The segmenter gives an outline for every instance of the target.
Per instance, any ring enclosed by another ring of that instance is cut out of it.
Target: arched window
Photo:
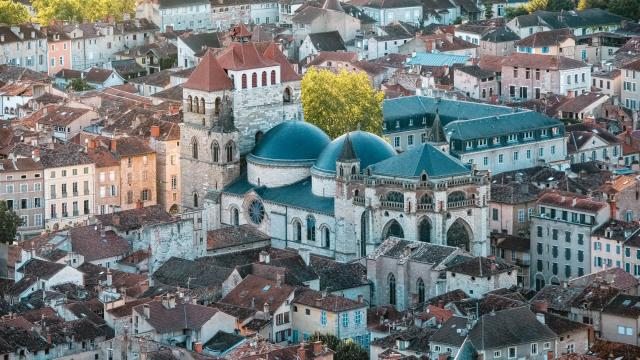
[[[283,100],[286,104],[287,103],[291,102],[292,97],[291,90],[289,87],[286,87],[284,90],[283,96]]]
[[[455,202],[465,200],[466,196],[464,192],[460,191],[456,191],[448,195],[448,202]]]
[[[187,112],[192,112],[193,104],[193,99],[191,95],[189,95],[187,99]]]
[[[226,162],[231,162],[233,161],[234,153],[234,145],[231,141],[227,143],[225,147],[226,155]]]
[[[271,72],[271,83],[272,85],[276,84],[276,72],[277,71],[273,70]]]
[[[199,194],[195,193],[193,195],[193,204],[194,208],[197,208],[199,206],[198,199],[198,195]]]
[[[341,178],[344,174],[343,171],[343,167],[341,166],[340,165],[339,171],[339,175]]]
[[[356,165],[352,166],[351,170],[351,174],[354,175],[357,173],[356,166],[354,166]]]
[[[366,252],[367,241],[368,221],[368,212],[364,211],[361,216],[361,220],[360,227],[361,232],[360,237],[361,237],[360,242],[361,243],[360,256],[363,257],[367,255]]]
[[[307,240],[310,241],[315,241],[316,236],[315,232],[316,228],[316,222],[314,217],[310,215],[309,215],[306,220],[307,224],[306,228],[307,232]]]
[[[193,159],[198,159],[198,143],[196,139],[194,139],[196,138],[192,139],[192,155]]]
[[[422,182],[426,182],[427,180],[427,176],[426,174],[422,174],[421,176],[421,180]]]
[[[196,96],[194,99],[193,107],[192,111],[195,113],[199,113],[199,98]]]
[[[323,247],[327,248],[328,250],[330,247],[330,229],[327,227],[323,227],[322,234],[323,240]]]
[[[252,87],[254,88],[258,87],[257,73],[253,72],[255,73],[252,73]]]
[[[231,212],[231,219],[232,225],[239,225],[239,211],[238,209],[234,207]]]
[[[424,282],[420,277],[417,281],[417,286],[418,303],[424,303],[426,299],[425,298],[426,293],[425,292],[425,286]]]
[[[212,161],[217,163],[218,161],[219,163],[219,146],[217,142],[215,140],[212,144],[211,148],[212,154]]]
[[[201,114],[205,114],[205,100],[206,99],[202,98],[200,100],[200,112]]]
[[[386,199],[387,201],[399,203],[403,203],[404,201],[404,197],[402,193],[396,191],[392,191],[388,193],[387,192]]]
[[[355,197],[359,196],[359,189],[355,189],[354,191],[354,195]]]
[[[302,225],[300,221],[296,220],[295,220],[293,224],[293,237],[294,241],[299,242],[301,241],[302,237]]]
[[[246,74],[242,74],[242,79],[241,77],[242,85],[242,89],[246,89],[247,87],[247,76]]]
[[[263,86],[267,86],[267,75],[266,71],[263,71],[262,74],[262,83],[261,81],[262,85]]]
[[[389,300],[389,304],[394,305],[396,305],[396,282],[395,277],[391,272],[388,277],[388,282]]]
[[[428,194],[423,194],[420,198],[420,204],[432,204],[433,202],[433,201],[432,197]]]
[[[217,97],[215,101],[214,108],[214,113],[215,115],[219,115],[220,114],[221,106],[221,101],[220,97]]]

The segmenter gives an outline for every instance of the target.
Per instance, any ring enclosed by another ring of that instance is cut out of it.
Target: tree
[[[607,9],[607,1],[603,0],[580,0],[576,8],[578,10],[583,10],[591,8],[596,8]]]
[[[37,20],[42,24],[47,24],[52,20],[58,20],[75,22],[105,20],[111,18],[117,20],[121,20],[125,14],[133,14],[135,11],[135,0],[33,0],[32,5],[37,15]]]
[[[484,8],[485,16],[486,19],[492,19],[494,14],[493,9],[493,4],[489,1],[487,1],[485,0],[483,4]]]
[[[18,227],[22,225],[22,220],[13,210],[8,208],[6,201],[0,201],[0,278],[7,278],[7,272],[8,250],[8,245],[11,245],[15,239]]]
[[[382,102],[385,94],[372,88],[369,78],[365,72],[349,72],[342,70],[337,74],[328,70],[319,70],[312,68],[307,71],[302,81],[302,103],[306,121],[319,127],[333,138],[337,137],[347,132],[352,131],[359,127],[363,130],[379,135],[382,131]]]
[[[79,78],[75,78],[77,79],[72,79],[67,86],[67,90],[68,89],[78,92],[89,90],[93,89],[93,87],[86,82],[86,80]]]
[[[562,11],[560,10],[567,11],[574,10],[575,8],[575,4],[573,0],[550,0],[549,3],[547,10],[550,11]]]
[[[543,11],[548,9],[550,0],[531,0],[526,4],[524,6],[529,13],[532,13],[536,11],[543,10]]]
[[[508,21],[518,16],[526,15],[529,13],[528,12],[524,6],[519,6],[517,7],[507,7],[505,10],[505,16],[507,20]]]
[[[366,360],[370,358],[366,350],[351,340],[342,341],[334,335],[328,334],[315,333],[310,337],[309,341],[320,341],[327,347],[335,352],[334,360]]]
[[[612,0],[608,2],[608,10],[613,13],[628,18],[632,19],[636,19],[640,18],[640,0]]]
[[[27,7],[20,3],[16,2],[12,0],[0,0],[0,22],[9,25],[15,25],[24,23],[28,22],[31,18]]]

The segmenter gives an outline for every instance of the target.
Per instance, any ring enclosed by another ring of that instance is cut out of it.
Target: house
[[[458,4],[459,1],[439,0],[427,0],[423,2],[423,18],[422,20],[424,25],[435,24],[449,25],[455,22],[457,18],[461,18],[462,14],[461,8]]]
[[[601,198],[609,203],[611,210],[611,219],[628,222],[632,222],[640,220],[640,209],[636,201],[636,194],[640,195],[640,183],[634,176],[628,175],[620,175],[615,178],[608,181],[600,187],[601,194]]]
[[[206,32],[197,34],[187,33],[177,38],[177,60],[178,66],[186,69],[196,66],[199,62],[199,60],[206,49],[218,49],[223,48],[221,37],[222,33],[212,32]]]
[[[146,68],[142,66],[134,59],[124,59],[120,60],[113,60],[103,65],[106,69],[110,69],[115,71],[124,81],[127,81],[147,74]]]
[[[85,153],[83,147],[71,143],[54,145],[53,149],[41,149],[41,159],[44,169],[45,228],[54,231],[65,227],[86,222],[93,213],[95,164]]]
[[[351,340],[366,349],[369,345],[369,335],[367,327],[367,304],[334,295],[328,295],[323,292],[301,288],[296,291],[292,307],[292,342],[306,341],[315,333],[331,334],[343,341]]]
[[[640,110],[640,86],[637,87],[636,76],[640,77],[640,59],[624,64],[621,68],[622,82],[622,87],[620,99],[625,108],[634,111]]]
[[[98,89],[106,88],[110,87],[124,84],[125,80],[119,73],[114,70],[92,67],[88,71],[84,73],[83,79],[90,85]]]
[[[556,341],[558,355],[571,354],[581,354],[587,352],[591,344],[593,328],[589,325],[576,321],[571,320],[559,315],[547,312],[543,312],[544,324],[552,330],[558,337]],[[539,312],[537,316],[541,315]]]
[[[386,56],[391,53],[398,53],[401,46],[413,39],[416,33],[416,27],[410,24],[402,22],[396,22],[385,26],[381,26],[377,28],[377,34],[366,40],[368,50],[364,52],[364,57],[367,59],[374,59]]]
[[[517,285],[525,288],[529,288],[530,280],[530,267],[531,263],[530,246],[530,242],[528,238],[505,234],[492,234],[492,255],[496,256],[496,258],[508,264],[517,266]]]
[[[253,275],[249,275],[220,301],[222,303],[241,307],[258,309],[262,310],[262,314],[265,325],[261,326],[261,330],[259,333],[275,343],[280,343],[292,340],[292,328],[291,319],[292,303],[295,293],[294,288],[283,284],[283,276],[279,276],[277,280],[273,281]]]
[[[423,11],[423,5],[420,1],[410,0],[389,1],[377,0],[359,0],[357,1],[352,1],[351,3],[364,11],[364,13],[375,20],[379,26],[385,26],[397,20],[404,21],[408,23],[419,24],[424,20]]]
[[[614,135],[604,129],[598,128],[584,123],[570,125],[566,128],[568,136],[567,151],[572,163],[582,163],[592,161],[601,161],[607,163],[614,164],[618,164],[618,158],[621,154],[621,141]]]
[[[528,1],[520,0],[499,0],[497,1],[492,1],[490,4],[493,16],[493,18],[501,18],[506,16],[506,10],[509,8],[516,8],[525,5]]]
[[[214,255],[237,252],[249,249],[263,248],[270,245],[270,237],[256,229],[248,224],[244,224],[236,227],[229,227],[207,231],[207,255]]]
[[[461,91],[467,95],[467,96],[475,99],[486,100],[491,98],[499,93],[498,86],[495,73],[490,71],[481,69],[478,65],[474,65],[459,67],[454,68],[454,88]]]
[[[480,38],[480,44],[478,50],[481,57],[488,55],[495,56],[508,56],[516,51],[516,41],[521,40],[516,33],[515,33],[509,28],[505,26],[492,28],[484,32]],[[511,1],[507,2],[511,4]]]
[[[22,253],[28,256],[21,258],[21,262],[16,264],[15,282],[7,291],[7,295],[18,301],[23,299],[38,290],[51,290],[54,286],[66,283],[72,283],[80,286],[84,286],[83,276],[81,272],[68,265],[51,262],[35,258],[31,258],[29,253]]]
[[[569,99],[563,103],[557,108],[558,112],[558,118],[567,119],[572,119],[584,121],[585,117],[588,119],[593,119],[602,117],[603,113],[602,105],[609,102],[610,96],[603,93],[592,92],[588,92]]]
[[[598,70],[594,70],[592,73],[592,86],[604,94],[611,96],[615,96],[620,97],[622,88],[621,83],[621,75],[622,73],[620,69],[609,70],[603,69]]]
[[[140,65],[145,68],[147,74],[152,74],[172,67],[176,65],[177,57],[177,46],[173,43],[167,40],[159,41],[151,44],[135,47],[131,49],[126,49],[116,54],[116,60],[129,59],[134,59]]]
[[[321,52],[329,52],[346,51],[347,49],[343,40],[339,32],[337,31],[329,31],[331,32],[316,33],[312,33],[306,36],[306,37],[302,42],[299,48],[299,59],[302,60],[307,58],[307,57],[316,55]]]
[[[52,76],[60,71],[64,69],[70,69],[72,65],[72,59],[71,55],[72,49],[72,42],[70,37],[63,31],[59,27],[47,27],[45,31],[47,36],[47,44],[48,48],[47,52],[48,60],[48,75]]]
[[[517,16],[506,24],[523,39],[535,32],[547,31],[557,29],[570,28],[575,36],[581,36],[601,32],[612,32],[618,29],[626,18],[611,13],[606,10],[595,8],[572,11],[560,11],[556,12],[539,10],[527,15]]]
[[[6,25],[0,26],[0,44],[4,50],[0,56],[0,63],[5,64],[20,66],[37,72],[46,73],[48,69],[47,54],[47,37],[38,24],[23,24],[11,26]]]
[[[22,158],[11,157],[0,161],[0,181],[4,184],[0,188],[0,198],[5,201],[8,209],[14,211],[19,216],[22,221],[21,226],[17,229],[20,236],[37,234],[44,229],[44,217],[45,213],[44,194],[44,179],[43,166],[40,160],[39,153],[40,149],[35,149],[32,157]]]
[[[346,11],[347,7],[342,5],[339,0],[326,0],[321,7],[315,6],[308,4],[298,9],[295,14],[291,19],[292,35],[294,44],[299,44],[305,40],[308,35],[322,33],[337,31],[341,39],[346,42],[350,42],[355,39],[363,25],[357,15],[354,11]],[[297,57],[303,59],[302,54]],[[357,5],[351,2],[352,6]],[[331,50],[321,49],[327,51],[333,51]]]
[[[163,32],[170,29],[176,31],[189,29],[197,31],[209,30],[214,28],[211,19],[211,7],[209,2],[204,0],[196,1],[176,1],[163,0],[154,2],[143,2],[138,5],[137,11],[142,12],[143,16],[150,20]]]
[[[181,299],[172,294],[167,294],[159,301],[155,300],[132,307],[132,318],[133,322],[131,331],[133,335],[142,335],[147,336],[156,341],[167,344],[183,343],[186,349],[194,351],[212,338],[218,331],[233,332],[235,327],[235,319],[221,310],[210,307],[190,303],[185,299]]]
[[[483,257],[474,257],[456,261],[454,264],[446,267],[446,287],[447,291],[458,289],[462,290],[473,298],[479,298],[489,292],[499,289],[511,288],[513,286],[517,285],[517,266],[500,260]]]
[[[44,83],[28,81],[19,81],[17,82],[10,82],[0,87],[0,120],[8,120],[20,117],[20,109],[26,106],[29,101],[37,98],[45,94],[47,90],[47,87]]]
[[[98,228],[95,226],[89,225],[89,226],[70,228],[68,235],[71,242],[71,250],[75,253],[82,255],[84,257],[84,261],[107,268],[116,267],[116,262],[131,253],[131,246],[126,240],[119,236],[113,230],[107,231],[104,227]]]
[[[549,93],[571,96],[575,96],[590,91],[591,81],[591,73],[590,66],[584,62],[563,57],[550,56],[537,54],[519,53],[514,53],[502,61],[502,97],[509,99],[525,100],[530,98],[539,99],[542,94]]]
[[[171,84],[171,76],[173,72],[172,70],[161,70],[149,75],[143,76],[128,81],[135,86],[137,90],[140,95],[149,97],[161,91],[169,89],[172,85]]]
[[[591,235],[597,227],[609,220],[609,208],[605,202],[598,201],[585,196],[555,190],[542,193],[538,198],[538,207],[536,213],[531,216],[531,232],[530,230],[532,267],[531,271],[532,281],[536,289],[541,289],[546,284],[561,284],[576,276],[580,277],[590,272],[591,246]],[[564,270],[560,267],[564,263]]]
[[[412,356],[417,357],[423,354],[428,354],[430,349],[429,342],[431,335],[436,332],[436,328],[423,328],[411,326],[405,329],[395,331],[387,336],[375,339],[371,343],[370,348],[371,358],[376,359],[387,359],[394,358],[390,356],[392,354],[396,356],[395,358],[402,358],[402,356]]]
[[[601,318],[601,337],[606,340],[638,346],[639,343],[637,335],[640,330],[640,297],[631,295],[621,294],[617,296],[603,308]]]
[[[587,275],[570,280],[568,286],[579,288],[584,288],[600,281],[604,281],[611,287],[620,291],[621,293],[629,295],[637,295],[639,292],[640,281],[630,273],[620,268],[614,267],[607,269],[593,272]]]
[[[536,32],[514,43],[517,47],[517,52],[521,53],[550,55],[567,57],[572,59],[576,59],[576,39],[572,32],[572,30],[568,28],[563,28],[561,29]]]
[[[435,296],[445,293],[447,284],[445,279],[440,276],[444,271],[447,263],[458,256],[469,256],[458,248],[421,242],[416,242],[394,238],[390,238],[384,241],[366,261],[368,279],[373,283],[374,293],[372,303],[376,305],[393,305],[400,310],[404,310]],[[408,259],[399,265],[398,261],[402,258]]]
[[[415,52],[424,52],[431,53],[438,52],[453,55],[459,55],[463,56],[476,57],[477,55],[478,46],[469,42],[456,37],[449,33],[437,34],[420,34],[418,32],[414,38],[402,45],[399,45],[397,53],[410,56]]]
[[[98,148],[95,140],[92,139],[87,142],[87,155],[95,162],[96,172],[94,189],[96,189],[97,195],[95,199],[95,214],[102,214],[115,212],[121,209],[120,187],[121,183],[120,170],[120,161],[110,152],[102,147]]]
[[[83,107],[73,107],[62,105],[64,106],[49,106],[43,109],[43,116],[36,123],[36,130],[45,133],[51,133],[54,140],[62,142],[67,142],[98,119],[98,115],[96,111]]]

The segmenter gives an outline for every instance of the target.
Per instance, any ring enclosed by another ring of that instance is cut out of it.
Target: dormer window
[[[495,145],[500,144],[500,138],[498,137],[494,137],[492,141],[493,144]]]
[[[553,127],[552,129],[552,133],[553,135],[557,135],[559,131],[559,128],[557,127]]]
[[[466,141],[465,144],[465,148],[467,149],[471,149],[473,146],[473,142],[471,141]]]
[[[399,121],[396,121],[396,128],[399,128],[400,126],[400,125]]]
[[[541,132],[541,136],[544,137],[548,136],[548,132],[547,129],[542,129]]]
[[[508,142],[513,142],[517,141],[517,134],[509,134],[508,137]]]
[[[487,146],[487,140],[486,138],[484,139],[478,139],[477,142],[477,146],[480,147]]]
[[[523,133],[523,138],[528,140],[529,139],[533,139],[534,136],[533,131],[528,131]]]

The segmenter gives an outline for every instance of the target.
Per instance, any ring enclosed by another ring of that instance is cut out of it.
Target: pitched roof
[[[554,56],[538,54],[518,53],[514,53],[503,59],[502,66],[518,67],[544,69],[553,70],[562,70],[584,68],[590,67],[589,65],[582,61],[576,60],[562,56]]]
[[[259,231],[253,226],[249,224],[242,224],[244,225],[223,228],[215,230],[209,230],[207,233],[207,250],[215,250],[237,246],[251,246],[252,243],[256,243],[268,241],[272,238],[271,237]]]
[[[85,74],[84,78],[87,82],[100,84],[103,83],[109,79],[113,72],[113,70],[93,67]]]
[[[569,112],[578,113],[584,110],[589,106],[600,100],[605,97],[610,97],[607,95],[602,93],[588,92],[590,93],[581,94],[575,97],[569,99],[560,105],[557,109],[558,112]]]
[[[209,50],[183,85],[183,88],[203,91],[208,92],[232,89],[233,85],[231,81],[212,52]]]
[[[482,316],[469,333],[469,338],[476,349],[480,350],[502,348],[527,343],[555,339],[556,335],[549,327],[541,323],[533,312],[527,306],[523,307],[504,310]]]
[[[180,36],[180,40],[185,43],[188,47],[196,53],[206,48],[211,48],[215,49],[222,48],[222,43],[220,40],[221,33],[214,32],[212,33],[202,33],[196,34],[190,33]]]
[[[96,215],[97,220],[102,224],[106,226],[110,226],[121,231],[132,230],[140,228],[144,226],[150,226],[163,223],[170,222],[174,220],[173,216],[166,212],[161,205],[154,205],[152,206],[145,207],[138,209],[132,209],[110,214]]]
[[[431,335],[430,342],[433,343],[444,344],[456,346],[460,346],[464,341],[466,337],[466,331],[469,320],[463,317],[453,316],[442,325],[435,333]]]
[[[573,30],[568,28],[564,29],[561,29],[537,32],[533,33],[533,34],[526,37],[521,40],[515,42],[515,45],[523,47],[529,47],[536,48],[540,47],[559,46],[560,43],[568,39],[575,39],[575,36],[573,34]]]
[[[294,288],[283,284],[278,285],[275,281],[269,280],[253,275],[248,275],[230,292],[219,302],[249,308],[256,308],[261,309],[265,303],[270,305],[269,310],[270,314],[274,313],[280,305],[284,303],[289,296],[293,293]]]
[[[149,318],[145,320],[154,328],[156,332],[163,334],[177,331],[181,332],[185,329],[188,329],[200,331],[203,325],[213,317],[218,311],[217,309],[205,306],[188,303],[176,303],[174,307],[165,307],[161,301],[154,301],[134,307],[134,311],[143,316],[144,316],[144,306],[149,306]]]
[[[463,165],[459,160],[429,144],[423,144],[406,151],[396,156],[370,166],[372,174],[405,178],[419,178],[424,172],[429,177],[435,178],[462,175],[470,175],[470,169]]]
[[[628,317],[629,318],[636,319],[640,317],[640,296],[636,296],[624,294],[619,294],[610,302],[604,306],[603,311],[602,309],[603,314],[608,314],[616,316]]]
[[[478,277],[490,276],[515,270],[517,267],[502,261],[479,256],[474,258],[469,258],[446,268],[448,272],[463,274]]]
[[[538,203],[541,205],[546,205],[559,207],[567,209],[574,209],[580,211],[590,212],[594,213],[603,208],[609,206],[604,202],[598,201],[587,196],[571,193],[558,191],[554,190],[543,193],[538,199]]]
[[[218,62],[223,69],[228,70],[242,70],[260,68],[280,65],[279,63],[266,57],[259,51],[254,42],[245,42],[241,43],[237,42],[232,42],[227,48],[218,53],[217,58]]]
[[[367,308],[367,304],[358,302],[344,297],[331,294],[325,296],[322,292],[306,288],[299,288],[295,293],[293,303],[296,303],[311,307],[336,313],[337,312],[342,312],[356,309]]]
[[[447,259],[459,249],[455,247],[405,240],[392,237],[383,242],[369,257],[376,259],[381,256],[400,259],[405,261],[409,259],[415,261],[437,266]]]
[[[591,328],[589,325],[576,321],[571,320],[563,316],[558,315],[551,313],[547,312],[543,314],[545,318],[545,323],[553,332],[559,336],[572,332],[581,330],[586,331]]]
[[[114,231],[106,231],[103,233],[94,226],[84,226],[69,229],[69,234],[71,241],[73,251],[84,256],[85,261],[89,262],[97,260],[120,256],[124,256],[131,251],[131,247],[128,241],[119,236]]]
[[[339,32],[337,31],[329,31],[331,32],[314,33],[308,34],[310,41],[317,51],[347,51],[346,46]]]

